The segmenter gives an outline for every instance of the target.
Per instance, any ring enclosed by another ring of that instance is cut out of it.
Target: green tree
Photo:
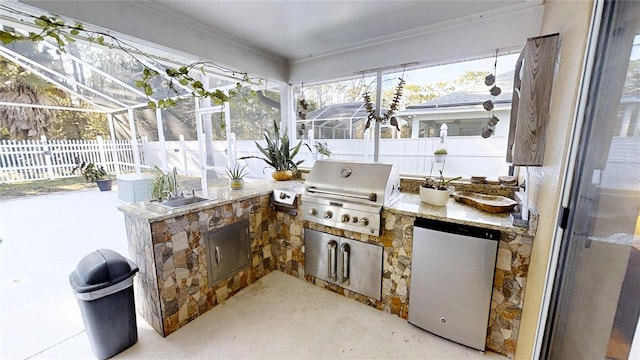
[[[48,138],[53,139],[72,139],[76,140],[85,139],[94,139],[98,136],[105,138],[110,138],[109,127],[107,121],[106,114],[100,113],[63,110],[58,110],[49,125]],[[58,100],[58,105],[68,107],[72,106],[71,98],[63,98]],[[89,109],[92,107],[84,102],[75,107]]]

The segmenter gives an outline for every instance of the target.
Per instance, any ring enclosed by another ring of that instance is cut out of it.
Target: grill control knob
[[[333,215],[331,211],[326,211],[324,214],[324,218],[328,219],[332,218]]]
[[[358,223],[359,220],[357,216],[353,216],[355,217],[352,217],[352,222],[354,223]]]
[[[342,214],[341,221],[344,223],[348,223],[350,219],[350,216],[348,214],[344,214],[343,216]]]
[[[287,194],[283,192],[281,193],[280,193],[279,197],[280,199],[284,199],[289,198],[289,194],[288,196]]]
[[[363,226],[368,226],[369,222],[370,221],[366,218],[362,218],[359,220],[359,224]]]
[[[312,208],[308,210],[308,214],[313,216],[317,214],[317,210],[314,208]]]

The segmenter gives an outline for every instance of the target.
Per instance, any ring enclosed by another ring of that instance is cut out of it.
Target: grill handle
[[[321,190],[314,187],[310,187],[306,189],[308,192],[313,193],[329,195],[346,196],[348,196],[354,198],[363,199],[375,202],[377,201],[377,194],[375,193],[371,193],[367,195],[363,194],[364,195],[354,194],[346,194],[338,192],[331,191],[325,190]]]

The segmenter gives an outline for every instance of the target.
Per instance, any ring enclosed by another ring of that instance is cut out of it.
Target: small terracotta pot
[[[229,181],[229,185],[232,190],[238,190],[243,188],[244,186],[244,180],[242,179],[230,179]]]
[[[293,173],[291,170],[287,170],[285,171],[274,171],[272,174],[273,179],[275,179],[277,181],[282,181],[289,180],[293,178]]]

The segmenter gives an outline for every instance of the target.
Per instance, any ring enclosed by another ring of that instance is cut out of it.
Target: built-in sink
[[[202,202],[209,201],[212,199],[196,196],[192,196],[188,197],[180,197],[154,203],[160,205],[164,207],[170,208],[174,208],[195,204]]]

